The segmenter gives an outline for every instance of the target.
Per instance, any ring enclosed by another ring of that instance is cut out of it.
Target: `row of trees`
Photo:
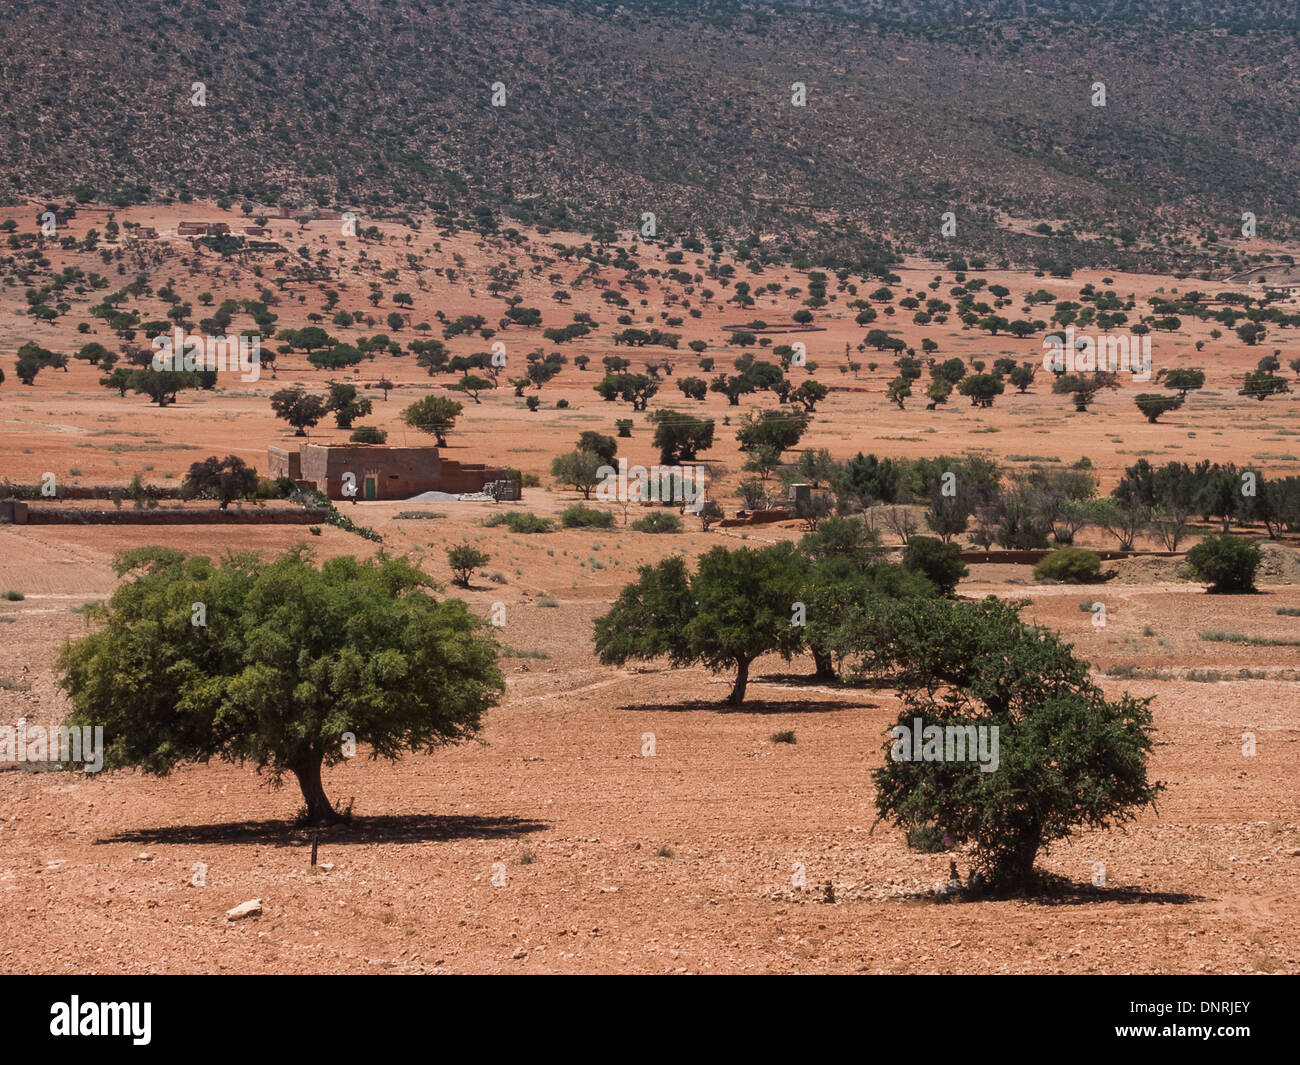
[[[1144,531],[1157,536],[1171,552],[1177,549],[1193,517],[1220,521],[1226,533],[1232,524],[1262,523],[1271,538],[1300,528],[1300,476],[1269,477],[1260,471],[1202,461],[1192,465],[1173,461],[1158,469],[1143,458],[1127,469],[1111,496],[1097,498],[1097,482],[1086,459],[1070,468],[1039,466],[1016,472],[1003,471],[990,459],[973,455],[912,460],[883,458],[860,454],[841,464],[824,453],[806,451],[793,471],[811,483],[827,483],[835,494],[837,511],[847,514],[881,504],[896,505],[884,515],[886,523],[905,543],[921,526],[912,506],[922,507],[929,528],[946,542],[966,533],[976,546],[1039,550],[1053,543],[1069,545],[1084,525],[1096,525],[1116,537],[1120,549],[1129,550]]]
[[[913,566],[881,563],[875,536],[860,519],[834,518],[825,522],[798,545],[781,544],[759,550],[715,548],[701,556],[693,574],[679,556],[640,569],[638,580],[623,589],[611,610],[594,622],[595,650],[604,665],[665,658],[674,668],[695,664],[737,673],[728,705],[742,705],[752,663],[761,655],[811,653],[820,675],[837,659],[842,673],[888,676],[903,698],[897,724],[909,730],[917,717],[934,726],[998,728],[1000,747],[997,771],[984,773],[974,761],[917,761],[888,758],[874,773],[878,811],[909,830],[944,833],[957,843],[970,843],[980,875],[993,887],[1032,888],[1035,856],[1043,846],[1068,835],[1075,826],[1101,827],[1131,819],[1139,808],[1153,802],[1161,786],[1147,781],[1146,758],[1151,748],[1149,699],[1109,700],[1090,678],[1089,669],[1057,636],[1019,621],[1018,604],[989,599],[981,603],[955,603],[937,595],[940,589],[913,554]],[[927,565],[941,568],[952,551],[933,540]]]

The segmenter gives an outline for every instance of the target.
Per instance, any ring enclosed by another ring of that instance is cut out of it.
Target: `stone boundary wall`
[[[16,524],[44,525],[57,524],[163,525],[249,525],[324,524],[331,513],[323,508],[251,508],[222,511],[216,508],[176,510],[146,509],[98,510],[33,506],[17,504],[11,520]]]

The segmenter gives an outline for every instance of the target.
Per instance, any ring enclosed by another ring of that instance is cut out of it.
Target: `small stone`
[[[248,917],[261,915],[262,911],[262,906],[260,898],[246,901],[226,912],[226,919],[231,922]]]

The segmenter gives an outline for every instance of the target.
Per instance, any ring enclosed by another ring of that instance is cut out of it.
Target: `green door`
[[[373,476],[366,476],[364,487],[364,498],[368,500],[373,500],[377,498],[377,478]]]

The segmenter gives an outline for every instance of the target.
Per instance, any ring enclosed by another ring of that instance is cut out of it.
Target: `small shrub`
[[[550,608],[556,608],[560,606],[559,601],[552,596],[548,595],[544,595],[539,598],[537,606],[541,607]]]
[[[794,730],[787,730],[774,733],[771,737],[772,743],[794,744],[797,742]]]
[[[482,524],[490,528],[505,524],[512,533],[526,534],[550,532],[553,528],[553,524],[550,520],[538,517],[530,512],[510,512],[494,514]]]
[[[3,599],[10,601],[22,601],[25,597],[23,593],[12,589],[8,589],[3,594]]]
[[[1100,579],[1101,558],[1094,552],[1079,548],[1065,548],[1053,552],[1041,560],[1034,568],[1034,577],[1038,580],[1052,580],[1069,584],[1079,584],[1094,583]]]
[[[1211,593],[1241,593],[1254,591],[1254,578],[1261,559],[1261,552],[1257,545],[1241,538],[1224,535],[1208,537],[1189,551],[1186,557],[1187,566],[1194,576],[1209,583]]]
[[[598,510],[579,504],[563,510],[561,517],[561,524],[567,528],[590,528],[609,529],[614,527],[614,514],[609,511]]]
[[[968,574],[968,569],[960,559],[958,546],[954,543],[945,543],[935,537],[921,536],[911,536],[903,553],[903,568],[925,576],[945,595],[952,595],[960,579]]]
[[[680,533],[682,529],[682,522],[676,514],[656,511],[632,523],[631,526],[635,531],[649,533]]]
[[[349,438],[350,442],[365,444],[386,444],[388,432],[377,427],[369,426],[359,426],[351,433]]]
[[[452,570],[454,583],[468,588],[470,579],[475,570],[487,564],[491,557],[471,544],[463,544],[446,549],[449,565]]]

